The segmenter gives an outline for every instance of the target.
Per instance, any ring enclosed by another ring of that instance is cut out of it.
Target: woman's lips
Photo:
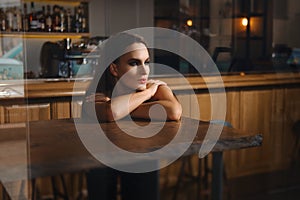
[[[147,79],[143,78],[138,80],[140,82],[138,83],[145,84],[147,83]]]

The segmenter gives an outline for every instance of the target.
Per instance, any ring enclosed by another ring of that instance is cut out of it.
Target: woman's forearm
[[[139,107],[144,102],[150,99],[151,97],[151,95],[149,91],[148,90],[144,90],[144,91],[134,93],[120,96],[112,98],[111,103],[111,107],[112,115],[114,116],[114,120],[117,120],[122,118],[128,115],[133,111]]]
[[[179,120],[181,116],[182,112],[182,108],[180,104],[178,102],[174,102],[167,100],[159,100],[157,101],[156,101],[144,103],[132,112],[131,111],[131,116],[134,118],[150,119],[155,120]],[[151,111],[151,117],[150,114],[150,109]]]
[[[134,110],[139,107],[142,103],[151,98],[151,91],[145,90],[143,91],[134,93],[120,96],[111,98],[109,101],[100,100],[100,101],[97,100],[97,95],[96,95],[92,98],[96,98],[94,101],[86,101],[83,105],[83,109],[86,114],[87,117],[93,117],[92,113],[96,112],[97,119],[100,121],[113,121],[121,119],[126,116],[128,115]]]
[[[150,119],[163,120],[179,120],[181,116],[182,112],[182,108],[180,104],[175,97],[169,87],[165,86],[156,87],[152,87],[142,91],[111,98],[104,98],[102,94],[97,94],[88,99],[88,101],[84,103],[83,108],[88,117],[92,117],[91,114],[95,111],[99,121],[113,121],[121,119],[130,114],[135,118]],[[144,102],[150,99],[153,100],[146,103]],[[151,109],[151,116],[148,114]]]

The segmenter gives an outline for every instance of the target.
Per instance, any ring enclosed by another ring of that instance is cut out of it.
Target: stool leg
[[[197,190],[196,199],[199,200],[201,199],[201,187],[202,171],[202,163],[203,159],[198,158],[198,167],[197,182]]]
[[[2,194],[2,199],[4,200],[8,200],[7,193],[4,186],[2,185],[1,184]]]
[[[82,200],[84,198],[83,189],[83,184],[85,177],[85,172],[82,172],[79,176],[79,180],[77,181],[79,181],[78,185],[78,189],[79,193],[76,199],[78,200]]]
[[[209,167],[208,159],[208,155],[203,158],[204,160],[204,175],[203,180],[204,178],[203,182],[204,190],[206,193],[206,198],[207,200],[208,196],[207,192],[209,188],[209,184],[208,182],[210,170]]]
[[[52,187],[54,198],[56,200],[60,197],[61,197],[66,200],[68,200],[69,199],[66,185],[63,175],[60,175],[59,177],[62,184],[63,190],[63,194],[60,193],[58,187],[57,189],[56,181],[54,175],[52,178],[51,176],[51,181]]]
[[[62,184],[64,192],[63,196],[65,200],[69,200],[67,188],[65,180],[62,174],[60,177]]]
[[[212,186],[211,190],[212,200],[220,200],[222,199],[223,183],[223,152],[213,152],[213,165],[212,182]]]
[[[55,181],[55,177],[51,177],[52,193],[53,191],[54,200],[57,200],[58,198],[58,191]]]
[[[31,185],[32,189],[31,187],[32,195],[32,200],[35,200],[36,198],[36,179],[32,179],[31,181]]]
[[[182,160],[182,164],[180,170],[179,177],[178,175],[177,183],[176,183],[173,195],[173,198],[171,199],[176,200],[177,198],[178,190],[179,190],[181,182],[185,172],[185,168],[186,162],[187,157],[183,157]]]

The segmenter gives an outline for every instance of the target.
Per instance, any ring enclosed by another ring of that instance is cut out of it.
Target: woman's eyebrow
[[[139,63],[143,62],[143,59],[135,58],[131,58],[127,60],[129,61],[127,62],[141,62]],[[150,60],[149,56],[146,60],[145,58],[145,61],[149,61]]]

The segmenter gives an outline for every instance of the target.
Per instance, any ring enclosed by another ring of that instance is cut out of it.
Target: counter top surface
[[[169,75],[165,76],[153,76],[152,79],[159,79],[166,82],[173,90],[188,90],[195,89],[193,90],[226,88],[257,87],[285,85],[300,85],[300,73],[276,73],[254,74],[250,74],[240,73],[240,74],[217,76],[195,76],[195,75],[183,77]],[[58,78],[54,79],[35,79],[13,80],[0,80],[0,99],[15,98],[40,98],[55,97],[76,96],[80,96],[84,95],[86,90],[91,82],[92,78]]]

